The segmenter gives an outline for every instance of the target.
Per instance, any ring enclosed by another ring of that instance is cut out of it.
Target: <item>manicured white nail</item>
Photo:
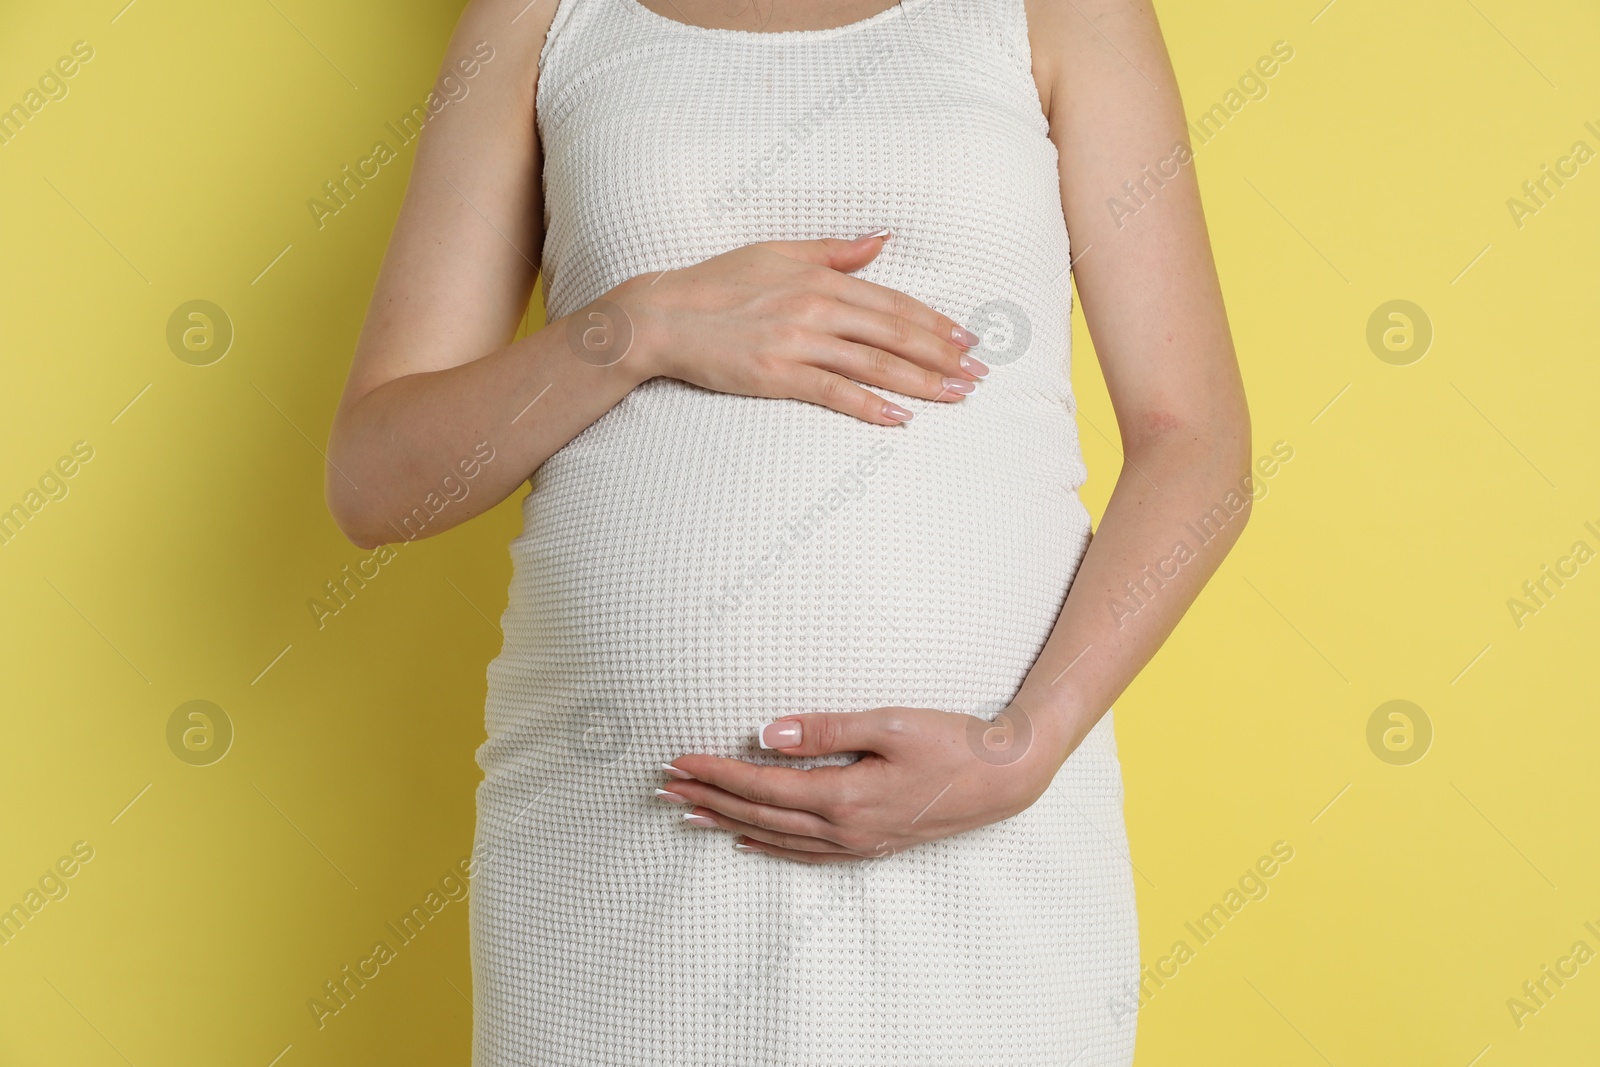
[[[657,788],[654,792],[655,796],[673,803],[686,803],[688,798],[681,794],[669,791],[665,789]]]
[[[758,736],[759,746],[764,749],[775,749],[795,746],[801,742],[801,724],[793,722],[771,723],[764,727]]]
[[[857,240],[864,240],[872,238],[887,238],[892,235],[889,228],[885,227],[877,231],[859,237]]]
[[[685,780],[692,780],[693,776],[688,772],[682,770],[669,763],[665,763],[660,766],[664,772],[674,777]]]
[[[758,846],[741,842],[735,842],[734,848],[738,850],[753,852],[765,852],[767,850]]]
[[[683,820],[697,826],[716,828],[717,824],[713,819],[693,812],[685,812],[682,816]]]

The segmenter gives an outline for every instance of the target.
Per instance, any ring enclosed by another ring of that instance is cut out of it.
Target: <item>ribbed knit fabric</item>
[[[725,395],[664,378],[640,386],[537,470],[517,539],[502,653],[490,664],[471,913],[478,1067],[645,1065],[652,1067],[1103,1067],[1131,1062],[1135,1019],[1121,1008],[1138,976],[1137,926],[1111,715],[1098,724],[1039,801],[1017,817],[881,859],[815,866],[732,849],[733,834],[684,824],[681,807],[654,799],[662,762],[693,752],[808,767],[852,758],[789,759],[756,747],[757,728],[783,714],[914,705],[991,717],[1010,702],[1051,632],[1090,536],[1069,374],[1069,253],[1054,150],[1032,78],[1023,0],[913,0],[838,29],[771,33],[690,27],[626,0],[560,0],[539,69],[538,118],[545,151],[545,301],[551,319],[575,310],[631,276],[681,267],[758,240],[856,236],[889,225],[894,235],[860,277],[905,291],[981,333],[993,374],[963,401],[944,405],[879,391],[918,413],[906,426],[878,427],[806,402]]]

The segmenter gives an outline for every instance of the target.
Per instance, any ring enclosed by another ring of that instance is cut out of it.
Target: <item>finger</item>
[[[913,728],[903,709],[890,707],[850,713],[813,713],[785,716],[764,726],[757,737],[761,747],[780,751],[787,755],[803,756],[850,752],[872,752],[888,756],[900,748],[899,740]]]
[[[860,269],[874,259],[890,236],[887,228],[852,239],[827,238],[811,240],[765,242],[768,247],[790,258],[826,267],[837,272],[848,272]]]
[[[903,320],[931,337],[938,345],[938,351],[959,363],[959,357],[980,344],[981,338],[951,318],[936,311],[921,301],[898,289],[863,279],[842,275],[830,285],[830,293],[842,303],[894,319]],[[974,361],[979,369],[972,377],[983,377],[988,369]]]
[[[801,852],[837,852],[846,851],[839,843],[804,835],[788,834],[745,823],[708,808],[696,807],[683,816],[696,815],[709,818],[721,829],[744,834],[760,842]]]
[[[832,826],[826,819],[812,811],[756,803],[738,794],[702,782],[678,782],[672,791],[684,797],[687,801],[748,825],[757,826],[774,832],[827,839],[832,839]]]
[[[769,808],[809,813],[826,823],[833,804],[854,793],[846,779],[857,766],[825,766],[807,769],[756,764],[737,759],[709,756],[692,756],[679,759],[693,774],[696,781],[674,781],[671,790],[698,802],[715,797],[731,795],[754,808]],[[822,837],[816,825],[797,825],[783,828]],[[728,814],[744,818],[740,811],[730,810]],[[709,787],[702,793],[696,787],[700,785]]]
[[[906,422],[913,416],[913,412],[899,404],[889,401],[842,375],[818,367],[802,364],[790,364],[781,372],[780,381],[788,396],[834,410],[873,424],[891,426]]]
[[[877,255],[888,235],[885,230],[853,240],[778,241],[767,242],[766,246],[790,258],[828,268],[833,274],[820,276],[828,279],[825,288],[840,302],[900,320],[929,334],[948,360],[939,368],[950,373],[963,372],[972,380],[987,376],[988,368],[975,359],[962,360],[965,351],[982,343],[980,337],[954,320],[904,292],[892,287],[852,277],[850,272],[858,270]]]
[[[847,853],[819,853],[785,849],[774,845],[756,842],[741,837],[738,842],[757,846],[740,850],[755,853],[766,853],[780,858],[815,864],[841,863],[858,861],[867,858]]]
[[[906,395],[946,402],[958,401],[975,389],[975,383],[971,379],[952,377],[923,367],[884,349],[824,335],[818,342],[808,362],[865,384],[891,389]]]

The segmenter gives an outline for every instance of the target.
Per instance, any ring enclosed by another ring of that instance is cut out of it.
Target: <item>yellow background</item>
[[[305,603],[361,553],[342,539],[322,505],[322,446],[414,150],[409,148],[319,233],[304,203],[428,91],[457,10],[451,2],[65,0],[0,15],[0,107],[17,100],[78,39],[96,55],[0,154],[0,333],[7,385],[0,397],[0,507],[10,507],[79,439],[95,456],[0,554],[4,658],[0,907],[10,907],[80,839],[95,855],[0,953],[0,1064],[464,1064],[471,1030],[466,905],[453,903],[320,1032],[305,1004],[470,851],[486,662],[496,654],[520,495],[469,526],[409,546],[319,632]],[[1153,963],[1279,839],[1295,856],[1140,1012],[1140,1065],[1193,1064],[1593,1064],[1600,1035],[1600,960],[1589,963],[1519,1029],[1505,1003],[1600,923],[1595,640],[1600,631],[1600,563],[1590,563],[1519,630],[1505,602],[1599,523],[1595,293],[1600,274],[1600,162],[1591,162],[1519,229],[1505,202],[1600,123],[1600,9],[1576,1],[1250,2],[1161,6],[1189,115],[1197,117],[1280,39],[1296,54],[1196,157],[1253,412],[1257,454],[1293,445],[1243,539],[1168,646],[1117,705],[1145,963]],[[1077,362],[1091,510],[1100,510],[1118,469],[1114,422],[1081,321]],[[173,309],[197,298],[221,305],[237,329],[231,352],[210,367],[181,363],[164,336]],[[207,767],[182,763],[166,743],[173,709],[196,698],[222,706],[237,732],[226,757]],[[1427,355],[1406,367],[1380,362],[1365,342],[1368,316],[1394,298],[1422,306],[1436,333]],[[1367,747],[1368,716],[1392,698],[1419,704],[1435,733],[1421,761],[1391,766]]]

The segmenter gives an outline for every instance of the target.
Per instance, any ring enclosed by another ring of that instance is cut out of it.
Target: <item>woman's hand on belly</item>
[[[967,353],[981,338],[906,293],[850,275],[876,258],[887,232],[850,241],[832,239],[764,242],[737,248],[689,267],[631,278],[607,293],[604,299],[621,307],[633,328],[629,355],[650,372],[723,393],[807,401],[880,425],[895,425],[913,414],[856,383],[881,387],[924,399],[954,402],[971,392],[988,368]]]
[[[965,714],[922,708],[887,707],[859,713],[823,713],[785,717],[763,728],[763,746],[792,757],[858,752],[864,755],[853,764],[805,769],[753,764],[742,760],[699,754],[684,755],[668,765],[669,781],[662,798],[691,807],[683,817],[739,834],[738,844],[803,862],[828,863],[879,857],[1006,819],[1029,808],[1044,792],[1068,754],[1052,733],[1037,730],[1025,712],[1009,707],[992,721]]]

